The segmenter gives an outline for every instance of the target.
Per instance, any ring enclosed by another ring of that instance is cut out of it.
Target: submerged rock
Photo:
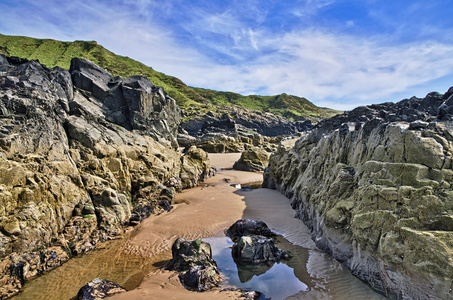
[[[179,237],[174,243],[172,247],[172,254],[173,258],[171,268],[179,272],[179,277],[182,284],[188,289],[200,292],[208,290],[219,285],[221,278],[216,262],[212,258],[211,248],[209,244],[199,239],[192,241],[187,241]]]
[[[232,249],[232,254],[234,258],[240,262],[257,264],[267,262],[273,262],[278,261],[283,258],[289,258],[285,250],[280,250],[275,244],[272,238],[267,238],[263,236],[255,235],[249,235],[247,236],[242,236],[237,243],[235,243]]]
[[[232,248],[232,255],[236,262],[243,263],[248,263],[257,264],[267,262],[272,262],[279,261],[280,259],[289,257],[286,251],[278,249],[273,238],[277,235],[273,232],[272,232],[264,222],[260,220],[242,219],[237,221],[224,232],[235,243]]]
[[[80,289],[77,296],[77,300],[89,300],[102,299],[106,298],[115,294],[121,293],[127,291],[119,285],[111,281],[106,280],[101,278],[95,278]]]

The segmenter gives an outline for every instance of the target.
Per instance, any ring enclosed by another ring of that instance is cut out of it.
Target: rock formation
[[[448,299],[452,298],[453,258],[453,163],[453,87],[446,94],[430,93],[424,99],[412,98],[396,103],[366,106],[321,122],[290,149],[280,148],[270,159],[269,168],[265,171],[264,186],[277,189],[292,199],[292,206],[297,212],[297,216],[308,225],[318,246],[345,264],[358,277],[380,292],[393,299]]]
[[[260,147],[268,152],[272,152],[276,150],[278,144],[284,136],[293,135],[306,131],[312,128],[311,121],[299,122],[291,122],[282,117],[263,112],[251,110],[235,106],[229,107],[227,111],[219,106],[217,114],[211,111],[202,116],[195,116],[191,115],[187,116],[187,112],[182,112],[189,120],[182,122],[178,139],[179,144],[187,148],[191,146],[196,146],[208,152],[216,153],[231,152],[240,152],[251,147]]]
[[[276,234],[270,230],[266,224],[259,220],[242,219],[235,222],[229,229],[225,231],[226,235],[232,239],[234,243],[232,250],[232,255],[237,264],[258,264],[270,262],[276,262],[283,258],[288,258],[288,255],[285,250],[281,250],[275,245],[274,238]]]
[[[209,290],[219,285],[221,278],[216,262],[212,258],[211,246],[207,243],[199,239],[191,241],[187,241],[179,237],[174,243],[172,247],[172,253],[173,259],[171,265],[171,269],[178,271],[181,283],[188,289],[200,292]]]
[[[245,171],[257,172],[264,171],[265,167],[268,165],[270,154],[262,148],[256,147],[252,147],[242,152],[240,159],[233,165],[233,169]]]
[[[41,266],[31,266],[26,254],[53,245],[66,249],[70,256],[88,251],[94,248],[97,242],[118,236],[125,225],[136,224],[148,215],[170,209],[174,193],[184,187],[189,187],[211,175],[212,171],[206,155],[201,149],[191,149],[185,157],[177,149],[176,135],[181,116],[175,101],[144,77],[134,76],[127,79],[115,77],[87,60],[73,59],[70,72],[60,68],[49,69],[38,62],[0,56],[0,256],[3,265],[8,263],[12,266],[0,280],[10,282],[8,295],[17,292],[22,281],[36,273],[17,271],[16,265],[35,270]],[[5,277],[18,278],[16,282]]]
[[[77,296],[77,300],[89,300],[102,299],[106,298],[115,294],[121,293],[127,291],[117,284],[111,281],[100,278],[95,278],[80,289]]]
[[[217,112],[209,112],[203,116],[198,115],[181,124],[183,129],[193,136],[199,136],[213,132],[220,133],[245,132],[254,132],[264,136],[274,137],[277,136],[292,135],[298,132],[309,130],[312,126],[309,120],[302,122],[292,122],[280,116],[265,112],[247,109],[237,106],[231,106],[222,109],[219,105]],[[183,115],[190,115],[190,112],[184,112]]]

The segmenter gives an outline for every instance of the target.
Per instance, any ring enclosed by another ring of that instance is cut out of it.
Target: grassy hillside
[[[203,98],[208,99],[213,105],[230,105],[232,104],[251,109],[264,111],[283,116],[291,120],[299,120],[302,118],[317,119],[330,117],[339,113],[338,111],[326,108],[321,108],[316,106],[305,98],[284,94],[286,93],[274,96],[264,96],[254,95],[244,96],[236,93],[216,91],[207,89],[195,88],[195,89]]]
[[[126,78],[133,75],[142,75],[148,77],[156,86],[162,86],[169,95],[183,108],[192,107],[192,110],[203,112],[211,109],[215,110],[214,105],[238,105],[246,108],[266,111],[283,116],[291,120],[299,120],[303,118],[308,118],[314,120],[335,115],[339,111],[323,108],[319,108],[304,98],[283,94],[275,96],[244,96],[234,93],[195,88],[188,86],[176,77],[166,75],[128,57],[120,56],[115,54],[93,41],[86,41],[64,42],[48,39],[39,39],[17,36],[8,36],[0,34],[0,53],[10,56],[16,56],[31,59],[36,59],[48,67],[58,66],[69,70],[71,58],[78,57],[89,59],[114,75],[118,75]]]

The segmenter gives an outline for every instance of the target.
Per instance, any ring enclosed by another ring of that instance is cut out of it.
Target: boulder
[[[278,261],[283,258],[289,258],[285,250],[280,250],[275,244],[272,238],[267,238],[263,236],[255,235],[248,235],[246,236],[242,236],[237,243],[235,243],[232,249],[232,254],[234,259],[240,262],[244,263],[248,263],[257,264],[267,262],[274,262]]]
[[[211,167],[209,158],[205,151],[194,146],[191,146],[184,154],[181,158],[181,171],[180,175],[182,184],[182,188],[191,188],[195,186],[200,182],[204,181],[211,176],[215,175],[216,171],[215,168]]]
[[[252,147],[242,152],[240,159],[234,163],[233,168],[237,170],[256,172],[264,171],[264,170],[267,165],[269,161],[270,154],[262,148],[256,147]]]
[[[88,300],[103,299],[119,293],[127,291],[119,285],[111,281],[100,278],[95,278],[80,289],[77,296],[77,300]]]
[[[209,244],[199,239],[191,241],[187,241],[179,237],[174,243],[172,247],[172,253],[173,259],[171,264],[171,268],[179,272],[179,277],[182,284],[188,289],[200,292],[208,290],[219,285],[221,278],[216,262],[212,258],[211,248]]]
[[[244,236],[257,235],[267,237],[275,237],[276,235],[272,230],[268,228],[267,224],[260,220],[245,219],[241,219],[237,221],[225,231],[225,234],[233,240],[233,242],[239,242],[240,238]]]

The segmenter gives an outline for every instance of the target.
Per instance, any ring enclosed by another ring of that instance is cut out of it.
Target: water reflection
[[[308,251],[302,247],[293,245],[288,242],[280,235],[277,239],[276,245],[281,249],[289,251],[293,256],[291,259],[273,263],[263,264],[252,264],[236,263],[231,254],[231,248],[234,244],[228,237],[216,237],[204,239],[207,242],[211,244],[213,256],[217,263],[220,271],[224,277],[226,285],[232,285],[249,290],[255,290],[262,293],[261,299],[282,299],[301,292],[307,291],[311,282],[310,276],[306,271],[306,264],[308,256]]]

